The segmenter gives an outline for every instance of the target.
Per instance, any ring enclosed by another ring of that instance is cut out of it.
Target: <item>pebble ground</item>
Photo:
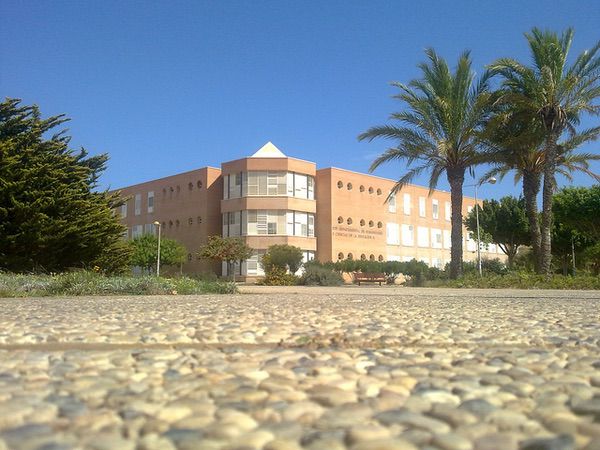
[[[0,299],[0,449],[64,450],[71,449],[120,450],[188,449],[287,450],[309,449],[398,450],[600,450],[600,294],[590,292],[429,290],[377,287],[304,289],[245,289],[246,294],[227,296],[92,297],[69,298]]]

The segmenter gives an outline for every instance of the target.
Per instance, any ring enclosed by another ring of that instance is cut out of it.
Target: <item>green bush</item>
[[[146,276],[142,277],[120,276],[105,276],[99,273],[86,271],[77,271],[60,274],[55,276],[45,275],[0,274],[0,297],[68,296],[91,295],[149,295],[196,294],[215,293],[230,294],[238,291],[234,284],[220,281],[203,281],[186,277],[176,278],[161,278]]]
[[[274,286],[287,286],[296,285],[298,282],[298,277],[292,274],[287,273],[287,270],[280,267],[275,266],[271,266],[269,271],[265,273],[265,277],[258,281],[257,284],[261,285]]]
[[[482,258],[482,273],[487,274],[491,274],[502,275],[508,272],[507,266],[498,258],[492,259]],[[465,275],[470,274],[478,274],[478,265],[477,261],[464,261],[463,264],[463,272]]]
[[[600,289],[600,277],[589,275],[572,276],[554,275],[548,278],[544,275],[540,275],[529,272],[510,272],[504,275],[488,274],[481,277],[477,274],[468,274],[456,280],[438,280],[432,283],[428,283],[427,286],[461,288],[478,288],[489,289],[504,288],[527,289],[575,289],[596,290]]]
[[[304,272],[300,278],[299,284],[304,285],[334,286],[337,286],[343,284],[343,279],[340,273],[325,265],[314,262],[304,264]]]

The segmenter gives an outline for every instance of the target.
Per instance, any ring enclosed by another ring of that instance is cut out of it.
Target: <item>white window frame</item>
[[[439,249],[443,248],[443,239],[442,230],[440,229],[435,228],[431,228],[431,247],[434,248]]]
[[[149,213],[153,213],[154,211],[154,191],[149,191],[147,195],[147,212]]]
[[[396,213],[396,194],[392,193],[391,193],[388,200],[388,212],[392,213]]]
[[[399,224],[391,222],[387,222],[386,225],[386,243],[389,245],[400,245],[400,228]]]
[[[135,200],[134,207],[135,215],[138,216],[141,214],[141,194],[135,194]]]
[[[407,246],[414,246],[415,239],[414,234],[414,225],[410,224],[402,224],[401,227],[401,237],[402,245]]]
[[[426,217],[426,198],[424,197],[419,197],[419,216],[422,217]]]
[[[410,216],[411,214],[411,198],[410,194],[404,192],[403,197],[403,209],[404,215]]]
[[[436,199],[432,199],[432,218],[436,220],[439,219],[439,201]]]
[[[429,228],[427,227],[423,227],[419,226],[418,228],[417,226],[417,246],[423,248],[427,248],[430,246],[429,239]]]

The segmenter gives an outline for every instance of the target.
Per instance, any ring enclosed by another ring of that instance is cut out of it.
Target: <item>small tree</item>
[[[294,274],[301,268],[303,256],[302,251],[299,247],[284,244],[282,245],[274,245],[270,246],[260,262],[266,272],[268,272],[270,267],[274,266]]]
[[[150,234],[145,234],[132,240],[129,245],[131,246],[133,253],[131,260],[132,265],[141,267],[151,272],[156,268],[158,243],[157,236]],[[184,246],[176,240],[165,238],[161,238],[160,252],[161,250],[160,261],[161,266],[173,266],[181,264],[185,261],[186,254],[186,250]]]
[[[501,250],[507,255],[509,268],[513,268],[513,262],[520,246],[527,245],[531,242],[531,238],[523,199],[517,199],[511,196],[506,196],[499,200],[483,200],[483,209],[477,205],[479,217],[480,233],[485,237],[484,241],[488,241],[498,245]],[[477,232],[476,212],[474,208],[465,220],[465,224],[468,230],[474,233]]]
[[[232,280],[234,280],[233,268],[236,261],[244,261],[252,256],[253,250],[242,240],[238,238],[215,236],[210,236],[207,243],[200,248],[198,254],[201,258],[220,261],[227,263],[227,275],[232,277]]]

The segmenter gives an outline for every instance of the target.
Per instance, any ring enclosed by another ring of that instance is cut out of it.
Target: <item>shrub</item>
[[[504,275],[488,274],[481,277],[477,274],[468,274],[456,280],[439,281],[434,284],[439,287],[466,288],[480,288],[487,289],[504,288],[527,289],[591,289],[595,290],[600,289],[600,278],[592,275],[571,276],[555,275],[548,277],[528,272],[510,272]]]
[[[508,270],[505,264],[498,258],[492,259],[482,258],[482,273],[487,274],[495,274],[499,275],[506,274]],[[464,261],[463,264],[463,273],[466,274],[472,274],[470,273],[478,274],[478,265],[477,261]]]
[[[304,272],[300,278],[299,284],[306,285],[333,286],[337,286],[343,284],[343,279],[340,273],[325,265],[311,262],[304,265]]]
[[[289,286],[297,284],[299,278],[292,274],[288,274],[286,270],[276,266],[271,266],[269,271],[267,271],[263,279],[259,280],[257,284],[261,285],[274,286]]]
[[[201,281],[186,277],[176,278],[160,278],[147,276],[143,277],[119,276],[108,277],[96,272],[76,271],[53,276],[47,275],[30,275],[0,274],[0,297],[64,296],[91,295],[158,295],[218,293],[229,294],[237,292],[236,284],[217,281]]]
[[[303,254],[301,249],[298,247],[282,244],[284,245],[271,245],[263,256],[261,261],[261,265],[267,273],[272,265],[285,270],[289,270],[290,273],[294,274],[299,270],[302,265]]]

